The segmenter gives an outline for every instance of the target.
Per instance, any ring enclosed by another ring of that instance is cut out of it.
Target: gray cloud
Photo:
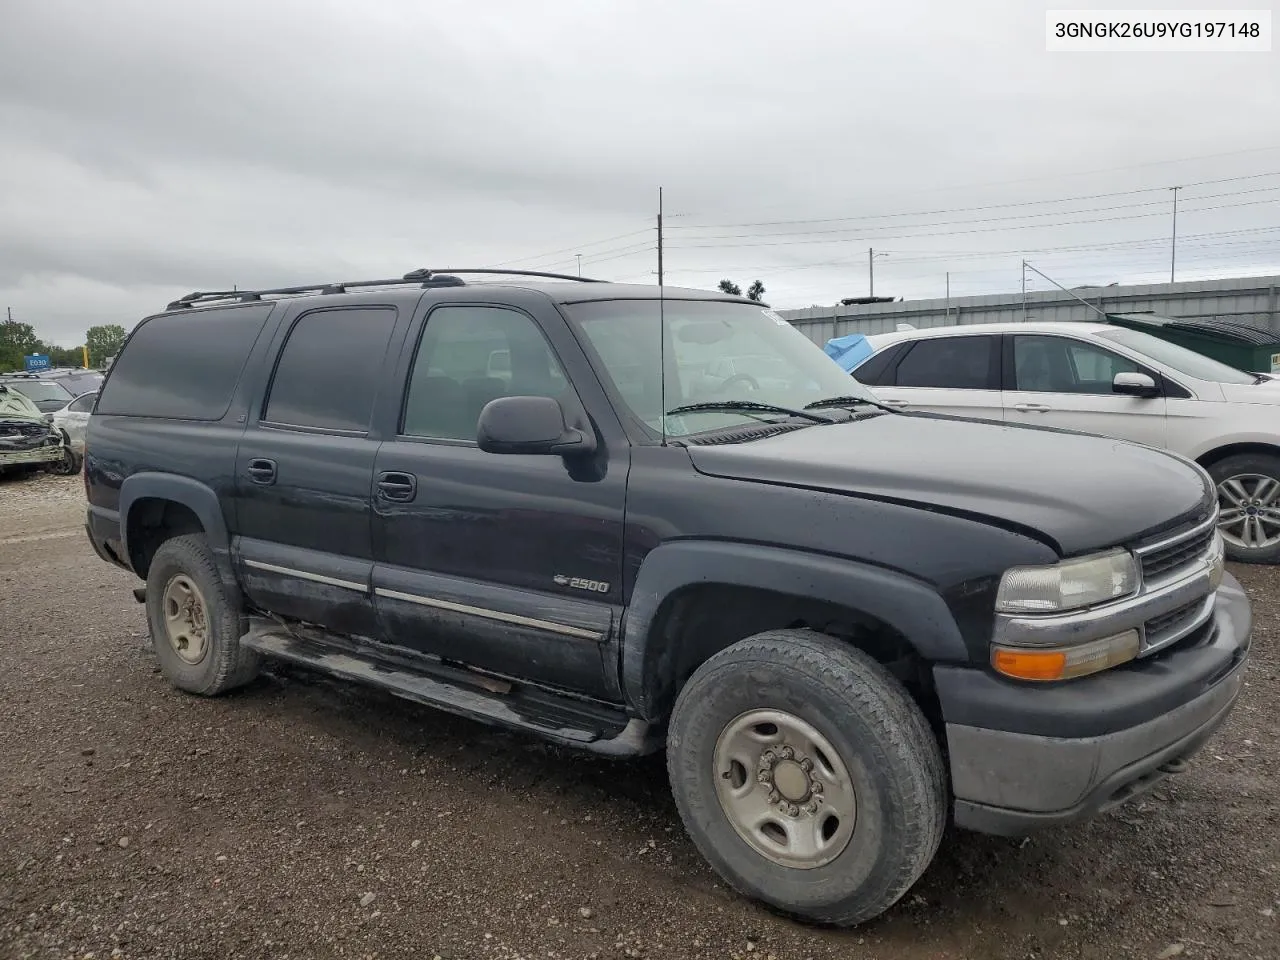
[[[1052,55],[1044,52],[1043,10],[1015,2],[838,4],[638,0],[529,2],[207,2],[9,0],[0,45],[0,301],[51,339],[72,344],[92,322],[131,322],[188,289],[390,275],[418,266],[501,262],[573,271],[578,251],[591,274],[652,282],[655,191],[667,190],[669,281],[706,286],[725,276],[764,280],[775,305],[797,306],[865,292],[867,246],[889,252],[876,266],[878,294],[940,296],[947,270],[956,294],[1015,287],[1023,251],[1064,283],[1159,278],[1167,255],[1167,185],[1280,171],[1280,147],[1266,123],[1280,104],[1280,75],[1272,55]],[[1237,233],[1276,226],[1279,176],[1185,189],[1179,221],[1186,274],[1280,270],[1280,232]],[[825,224],[718,225],[952,210],[1145,189],[1111,199]]]

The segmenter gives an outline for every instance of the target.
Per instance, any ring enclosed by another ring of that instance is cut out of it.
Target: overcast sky
[[[961,3],[711,0],[216,0],[5,0],[0,44],[0,302],[54,343],[77,344],[89,324],[133,321],[189,290],[393,276],[416,267],[512,265],[575,272],[607,278],[654,282],[656,187],[666,188],[668,283],[712,287],[720,277],[764,281],[774,307],[804,306],[867,293],[867,247],[876,247],[876,294],[941,297],[950,270],[952,295],[1017,290],[1022,255],[1066,284],[1167,280],[1170,186],[1184,183],[1178,217],[1180,279],[1280,271],[1280,54],[1052,54],[1045,51],[1044,7],[1017,0],[971,0]]]

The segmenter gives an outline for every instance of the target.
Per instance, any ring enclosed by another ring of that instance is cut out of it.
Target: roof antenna
[[[663,257],[663,188],[658,186],[657,240],[659,299],[660,318],[659,327],[660,383],[660,431],[661,445],[665,447],[667,442],[666,429],[666,405],[665,326]]]

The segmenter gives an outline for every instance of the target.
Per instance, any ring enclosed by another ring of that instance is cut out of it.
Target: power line
[[[488,266],[496,267],[527,262],[533,260],[539,260],[562,253],[576,251],[630,237],[649,233],[652,228],[646,228],[599,240],[580,243],[571,246],[543,253],[488,264]]]
[[[940,223],[906,224],[903,227],[959,225],[1084,214],[1167,205],[1167,200],[1163,199],[1072,210],[1058,210],[946,221]],[[780,237],[822,235],[853,232],[853,228],[835,228],[823,230],[779,231],[760,233],[691,236],[684,239],[695,241],[763,237],[767,238]],[[1190,199],[1201,201],[1280,191],[1280,185],[1204,195]],[[873,215],[863,218],[833,218],[830,222],[915,216],[936,215],[944,211],[935,211],[928,214],[897,214]],[[873,225],[859,230],[888,230],[888,226]],[[1167,193],[1168,188],[1151,188],[1162,193]],[[990,207],[1015,206],[1021,204],[1007,204]],[[976,212],[985,208],[970,208]],[[1036,201],[1040,202],[1066,202],[1062,201]]]
[[[888,239],[909,239],[934,236],[954,236],[978,233],[1005,232],[1016,230],[1038,230],[1077,226],[1087,226],[1101,223],[1167,216],[1165,212],[1155,212],[1042,224],[1030,224],[908,234],[889,234]],[[730,249],[751,247],[849,243],[867,238],[867,231],[862,231],[851,237],[832,239],[767,240],[748,243],[671,245],[667,249]],[[1223,204],[1186,211],[1195,213],[1277,202],[1277,200],[1256,200],[1235,204]],[[886,235],[877,235],[877,239],[886,239]],[[927,226],[926,223],[911,226]]]
[[[1140,187],[1133,189],[1121,189],[1105,193],[1083,193],[1079,196],[1050,198],[1050,200],[1029,200],[1011,201],[1004,204],[984,204],[977,206],[952,207],[944,210],[920,210],[887,214],[861,214],[854,216],[824,216],[820,218],[793,220],[757,220],[752,223],[696,224],[677,224],[671,229],[686,230],[733,229],[743,227],[793,227],[800,224],[829,223],[847,223],[858,220],[882,220],[902,218],[902,216],[939,216],[943,214],[970,214],[987,210],[1007,210],[1011,207],[1030,206],[1042,206],[1046,204],[1070,204],[1085,200],[1109,200],[1113,197],[1130,197],[1145,193],[1160,193],[1166,191],[1167,187]],[[1280,169],[1270,173],[1254,173],[1238,177],[1225,177],[1182,184],[1186,187],[1205,187],[1215,183],[1237,183],[1241,180],[1255,180],[1270,177],[1280,177]],[[1214,196],[1228,196],[1223,193]]]
[[[911,189],[911,197],[923,194],[1004,186],[1026,183],[1065,179],[1076,177],[1171,165],[1210,159],[1280,151],[1280,144],[1163,160],[1149,161],[1103,168],[982,182],[950,185],[921,189]]]

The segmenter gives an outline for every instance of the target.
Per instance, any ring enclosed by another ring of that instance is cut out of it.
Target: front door
[[[238,448],[235,484],[235,536],[233,544],[247,596],[256,606],[285,617],[301,619],[347,634],[372,635],[377,629],[371,591],[371,487],[377,441],[369,437],[371,417],[397,315],[393,308],[314,309],[281,326],[286,332],[267,395],[255,405]]]
[[[1014,335],[1007,337],[1005,411],[1006,421],[1062,428],[1133,441],[1159,448],[1166,446],[1166,401],[1164,395],[1148,398],[1118,394],[1113,391],[1114,375],[1124,372],[1147,372],[1158,384],[1162,382],[1158,372],[1142,368],[1138,363],[1093,343],[1063,335]]]
[[[476,444],[477,419],[485,403],[502,396],[530,395],[555,397],[566,410],[581,410],[581,401],[565,375],[562,360],[533,316],[512,308],[467,304],[437,305],[421,325],[396,435],[379,447],[374,472],[375,599],[384,637],[391,643],[499,674],[600,697],[609,696],[602,653],[620,614],[623,516],[629,449],[601,450],[593,463],[573,464],[558,456],[499,455],[482,452]],[[561,349],[578,350],[575,342],[562,338]]]

